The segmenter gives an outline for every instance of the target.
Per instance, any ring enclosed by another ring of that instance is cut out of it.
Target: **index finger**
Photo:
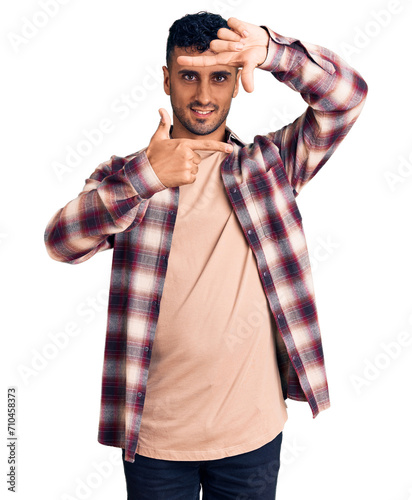
[[[186,144],[193,150],[202,150],[219,151],[229,153],[233,151],[233,146],[227,143],[219,141],[213,140],[199,140],[185,139],[184,142]]]
[[[228,29],[224,27],[223,27],[218,30],[217,35],[219,39],[238,42],[242,40],[242,37],[230,29]]]
[[[242,21],[234,17],[230,17],[227,21],[229,28],[236,32],[241,36],[246,36],[248,35],[247,28],[246,24]]]
[[[203,55],[199,56],[177,56],[177,64],[184,66],[206,66],[217,65],[219,64],[217,55],[210,55],[206,56]]]

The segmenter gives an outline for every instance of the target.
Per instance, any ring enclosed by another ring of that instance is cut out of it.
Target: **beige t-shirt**
[[[220,165],[226,153],[208,151],[197,151],[202,157],[195,183],[180,186],[179,204],[149,370],[146,394],[136,453],[149,457],[170,460],[213,460],[254,450],[274,439],[282,431],[287,418],[286,405],[282,395],[274,341],[275,324],[258,272],[255,257],[245,237],[225,191],[220,172]]]

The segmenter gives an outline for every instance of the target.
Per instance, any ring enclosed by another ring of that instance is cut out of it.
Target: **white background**
[[[81,191],[85,180],[98,164],[114,155],[125,156],[146,146],[159,121],[158,107],[172,108],[161,84],[167,32],[174,19],[205,9],[268,27],[279,33],[330,48],[342,56],[360,72],[370,86],[366,105],[357,123],[329,161],[298,197],[311,259],[332,407],[313,420],[308,404],[287,400],[289,417],[285,428],[277,497],[281,500],[303,498],[321,500],[411,500],[411,391],[412,331],[410,218],[412,175],[410,52],[411,5],[407,0],[281,1],[216,0],[159,2],[75,0],[58,3],[48,15],[40,1],[23,0],[1,4],[1,53],[3,70],[1,80],[2,148],[0,244],[2,309],[1,389],[1,496],[7,493],[6,398],[8,385],[18,389],[18,498],[50,500],[127,498],[119,449],[99,445],[97,437],[111,252],[104,252],[77,267],[56,262],[47,255],[43,241],[44,228],[53,214]],[[257,69],[253,94],[242,91],[233,102],[227,124],[244,140],[277,129],[302,113],[306,106],[301,97],[267,73]],[[54,166],[66,163],[67,152],[85,140],[85,132],[98,128],[102,120],[111,123],[110,131],[79,158],[77,165],[59,177]],[[53,347],[52,338],[74,325],[79,331],[62,348]],[[131,98],[131,105],[118,106],[125,95]]]

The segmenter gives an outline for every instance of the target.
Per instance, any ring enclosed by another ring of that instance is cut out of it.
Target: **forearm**
[[[47,225],[44,236],[46,248],[51,258],[62,262],[77,263],[85,261],[99,251],[110,248],[110,242],[109,237],[117,233],[130,230],[142,220],[147,207],[147,201],[156,192],[166,188],[160,181],[154,172],[148,160],[144,150],[133,157],[122,158],[114,156],[107,162],[101,164],[87,180],[82,192],[58,211],[54,215]]]

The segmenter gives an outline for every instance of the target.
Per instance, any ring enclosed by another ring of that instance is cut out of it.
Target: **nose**
[[[196,98],[202,105],[206,105],[210,103],[211,99],[210,98],[210,93],[209,82],[204,80],[198,83],[200,84],[197,87]]]

